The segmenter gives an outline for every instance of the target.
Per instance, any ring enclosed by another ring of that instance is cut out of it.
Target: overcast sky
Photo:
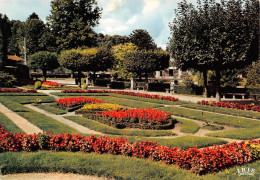
[[[174,15],[174,11],[177,7],[177,3],[182,1],[180,0],[97,0],[99,6],[103,8],[102,14],[102,18],[100,20],[100,24],[94,29],[98,33],[102,33],[112,35],[118,34],[119,35],[124,35],[128,36],[133,30],[138,29],[144,29],[148,31],[155,41],[156,44],[164,49],[165,49],[167,43],[170,35],[169,23],[173,21]],[[28,17],[28,16],[34,12],[38,14],[41,19],[45,21],[47,16],[50,14],[50,4],[51,0],[0,0],[0,13],[5,14],[8,16],[10,20],[18,20],[25,21]],[[188,2],[196,2],[196,0],[188,0]]]

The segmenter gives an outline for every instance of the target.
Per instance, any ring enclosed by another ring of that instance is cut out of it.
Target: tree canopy
[[[125,56],[124,66],[127,71],[138,74],[139,75],[143,73],[144,73],[146,81],[146,89],[148,89],[148,78],[150,74],[151,73],[155,71],[162,70],[170,66],[169,65],[170,56],[168,52],[162,50],[158,50],[142,51],[138,50],[131,52],[127,52]]]
[[[7,60],[7,54],[8,50],[9,40],[11,29],[10,22],[7,16],[0,13],[0,69],[4,67]]]
[[[102,9],[97,6],[97,1],[95,0],[51,0],[51,15],[47,19],[51,29],[53,33],[56,38],[56,42],[59,47],[59,51],[62,50],[66,50],[79,47],[86,46],[91,47],[93,43],[91,38],[94,36],[94,31],[91,29],[98,24],[101,17],[101,11]]]
[[[196,7],[185,0],[179,4],[178,8],[176,11],[176,17],[170,25],[172,35],[168,48],[171,52],[176,62],[176,65],[183,70],[190,69],[194,69],[203,72],[210,70],[216,71],[216,96],[219,101],[220,99],[220,72],[230,69],[237,68],[235,69],[243,68],[257,59],[253,52],[258,49],[255,42],[259,40],[258,14],[259,10],[259,2],[256,0],[235,0],[221,1],[219,4],[212,0],[198,1]]]
[[[156,44],[155,44],[153,39],[147,31],[143,29],[136,29],[138,30],[134,30],[129,36],[131,44],[132,43],[136,45],[139,49],[140,50],[152,50],[157,48]]]
[[[29,59],[28,64],[30,68],[38,68],[42,70],[43,74],[43,80],[46,81],[46,73],[48,70],[52,70],[58,68],[59,66],[59,64],[57,58],[58,57],[56,53],[44,51],[40,51],[30,56]]]

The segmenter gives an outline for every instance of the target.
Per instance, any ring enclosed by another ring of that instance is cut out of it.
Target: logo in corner
[[[247,167],[249,168],[243,168],[237,169],[238,175],[241,176],[253,176],[255,172],[255,169],[253,168]]]

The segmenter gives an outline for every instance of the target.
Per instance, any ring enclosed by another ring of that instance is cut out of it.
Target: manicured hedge
[[[192,85],[193,86],[179,85],[175,85],[174,87],[174,91],[178,94],[183,94],[198,95],[202,95],[203,91],[203,88],[198,86]]]

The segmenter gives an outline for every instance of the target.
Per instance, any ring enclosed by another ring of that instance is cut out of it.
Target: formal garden
[[[129,36],[107,35],[93,31],[100,21],[103,9],[98,6],[98,1],[72,0],[51,0],[51,13],[44,23],[36,13],[31,14],[26,21],[9,20],[7,16],[0,14],[0,179],[9,174],[32,173],[51,173],[91,175],[103,179],[213,179],[260,179],[260,106],[259,102],[260,92],[259,29],[258,23],[259,13],[259,0],[231,0],[218,2],[212,1],[198,1],[196,6],[185,1],[178,3],[174,18],[169,26],[171,32],[166,51],[157,46],[147,30],[141,29],[133,30]],[[8,53],[21,56],[20,62],[10,59]],[[184,73],[178,74],[180,70]]]

